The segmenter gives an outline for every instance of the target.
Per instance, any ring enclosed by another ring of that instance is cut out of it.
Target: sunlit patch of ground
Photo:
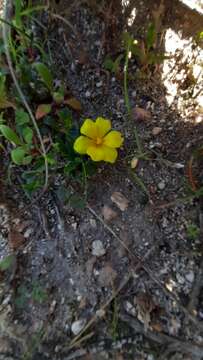
[[[181,0],[182,4],[183,3],[192,9],[193,9],[203,14],[203,1],[201,0]]]
[[[169,58],[164,61],[163,70],[163,76],[162,76],[167,92],[166,97],[169,105],[174,104],[184,116],[185,121],[192,117],[198,122],[200,121],[200,115],[202,114],[203,94],[202,90],[203,80],[203,50],[198,46],[194,46],[194,39],[191,38],[186,40],[182,38],[180,34],[175,33],[172,29],[168,29],[165,38],[165,44],[166,54]]]

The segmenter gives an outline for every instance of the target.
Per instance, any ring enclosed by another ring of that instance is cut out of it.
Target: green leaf
[[[20,108],[21,109],[17,109],[15,113],[15,118],[16,124],[20,126],[21,125],[22,125],[26,124],[30,122],[30,119],[28,113],[24,111],[24,110]]]
[[[46,8],[46,6],[42,5],[36,5],[38,6],[29,7],[26,9],[22,11],[21,11],[20,15],[23,16],[27,16],[31,14],[36,11],[38,11],[45,10]]]
[[[59,91],[53,93],[53,98],[56,103],[59,104],[63,103],[64,99],[64,92],[63,90],[59,90]]]
[[[13,149],[11,153],[11,157],[13,162],[18,165],[22,165],[23,163],[24,158],[26,153],[25,154],[25,150],[21,147],[16,147],[18,148]]]
[[[36,69],[39,75],[42,79],[42,80],[49,90],[52,91],[53,89],[53,77],[49,69],[45,64],[38,62],[39,63],[35,63],[34,66]]]
[[[63,123],[64,127],[67,132],[69,131],[72,125],[72,115],[69,109],[65,108],[61,110],[57,113],[59,117],[59,118]]]
[[[103,65],[106,70],[113,71],[114,66],[114,62],[111,58],[107,57],[104,61],[104,64]]]
[[[36,119],[38,120],[42,118],[50,113],[52,109],[51,104],[40,104],[37,108],[35,115]]]
[[[25,140],[25,141],[27,144],[31,144],[32,143],[33,135],[33,131],[30,127],[26,127],[24,128],[22,134],[23,132],[23,136]]]
[[[13,255],[9,255],[7,256],[2,260],[0,262],[0,270],[3,271],[4,271],[10,268],[13,264],[15,260],[15,256]]]
[[[15,0],[14,5],[15,3],[15,18],[14,22],[16,27],[18,28],[22,28],[21,12],[22,5],[22,1],[20,0]]]
[[[21,145],[21,141],[17,134],[9,127],[5,125],[0,125],[0,130],[3,135],[6,139],[12,143],[16,144],[17,145]]]
[[[70,196],[69,201],[69,205],[74,208],[77,209],[84,209],[86,204],[86,203],[85,199],[81,198],[82,197],[76,194],[74,194]]]
[[[28,165],[32,162],[33,158],[31,155],[28,155],[24,157],[23,161],[23,165]]]
[[[35,283],[34,282],[32,291],[31,295],[32,299],[37,302],[42,303],[47,300],[47,296],[48,296],[46,292],[39,284]]]

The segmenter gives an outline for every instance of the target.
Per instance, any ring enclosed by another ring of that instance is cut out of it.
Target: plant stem
[[[132,111],[129,98],[128,91],[128,71],[129,57],[131,44],[130,39],[127,44],[125,60],[124,67],[124,96],[125,104],[126,106],[129,119],[132,120]],[[137,130],[136,126],[133,123],[135,138],[136,144],[138,151],[139,155],[143,154],[142,153],[142,148]]]

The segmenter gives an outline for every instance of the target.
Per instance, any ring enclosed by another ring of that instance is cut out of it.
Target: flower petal
[[[104,156],[103,147],[101,146],[96,146],[93,145],[89,147],[88,146],[87,153],[91,158],[94,161],[100,161],[104,160],[105,154]]]
[[[87,151],[88,147],[92,146],[93,142],[92,140],[84,136],[79,136],[75,141],[73,146],[75,151],[81,154],[87,154]]]
[[[98,133],[98,137],[102,138],[110,131],[111,127],[111,121],[103,118],[102,117],[98,117],[96,120],[95,125],[96,123]]]
[[[117,159],[118,153],[116,149],[109,147],[103,145],[102,148],[104,155],[104,161],[112,163],[115,163],[116,159]]]
[[[94,161],[102,161],[102,160],[107,162],[114,163],[116,160],[118,154],[116,149],[111,148],[103,145],[99,146],[92,146],[88,147],[87,152],[87,153],[91,158]]]
[[[96,139],[98,135],[97,127],[95,122],[90,119],[86,119],[83,124],[80,130],[81,134],[85,135],[90,138],[92,139]]]
[[[120,132],[118,131],[111,131],[111,132],[107,134],[104,138],[103,144],[111,148],[118,148],[122,145],[123,141],[123,139]]]

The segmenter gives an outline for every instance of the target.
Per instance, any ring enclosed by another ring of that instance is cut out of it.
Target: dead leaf
[[[131,169],[135,169],[137,167],[139,159],[138,161],[138,159],[134,157],[131,161]]]
[[[151,325],[152,329],[158,332],[162,332],[163,330],[163,328],[161,324],[156,322],[157,323],[151,323]]]
[[[35,115],[36,119],[38,120],[42,118],[51,112],[51,104],[40,104],[37,108]]]
[[[122,193],[118,192],[114,192],[111,197],[112,202],[116,204],[118,208],[122,211],[125,211],[127,208],[129,204],[129,201]]]
[[[151,113],[147,110],[144,109],[140,107],[136,107],[132,109],[132,118],[137,121],[147,121],[151,119]]]
[[[12,102],[6,99],[0,99],[0,109],[13,108],[14,110],[16,109],[16,105]]]
[[[79,112],[82,111],[82,105],[81,105],[80,101],[73,97],[71,98],[69,98],[64,100],[64,104],[68,105],[70,107],[74,110]]]
[[[110,221],[116,218],[118,214],[112,209],[109,206],[105,205],[104,205],[102,209],[102,214],[104,218],[106,221]]]
[[[147,330],[151,321],[151,313],[156,307],[150,294],[144,293],[139,293],[134,299],[134,303],[136,306],[136,307],[138,314],[138,319],[144,324],[145,330]]]
[[[117,272],[109,265],[107,265],[101,269],[98,280],[101,286],[108,287],[106,286],[112,285],[117,276]]]
[[[152,130],[152,135],[156,136],[160,134],[162,132],[162,128],[160,127],[154,127]]]
[[[21,246],[22,246],[25,241],[25,239],[24,237],[21,233],[14,229],[15,230],[11,230],[9,234],[8,241],[9,241],[9,245],[10,245],[12,249],[16,250]]]

